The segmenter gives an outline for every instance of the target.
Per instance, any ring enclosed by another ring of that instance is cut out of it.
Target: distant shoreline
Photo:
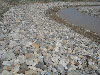
[[[93,4],[95,5],[73,5],[75,6],[71,5],[67,6],[66,5],[62,7],[58,7],[56,6],[51,9],[51,8],[48,9],[46,13],[46,16],[47,14],[49,18],[54,20],[58,22],[59,23],[61,23],[67,26],[68,27],[69,27],[76,32],[85,36],[86,37],[90,38],[90,39],[99,43],[100,43],[100,35],[96,33],[89,30],[87,30],[84,28],[77,26],[73,24],[68,21],[66,21],[60,18],[57,14],[58,11],[63,8],[75,7],[84,6],[99,6],[94,4],[96,3]]]

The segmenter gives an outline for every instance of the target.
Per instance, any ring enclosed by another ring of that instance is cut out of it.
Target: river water
[[[60,16],[59,17],[68,21],[71,22],[71,23],[76,25],[87,29],[97,33],[100,35],[100,18],[88,15],[89,14],[83,13],[82,13],[78,11],[74,8],[64,8],[60,10],[56,13]]]

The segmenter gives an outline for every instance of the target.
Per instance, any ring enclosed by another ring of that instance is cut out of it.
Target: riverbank
[[[59,23],[49,18],[46,14],[47,9],[55,7],[63,7],[65,4],[65,6],[80,5],[95,4],[94,2],[92,3],[86,3],[82,2],[78,3],[60,2],[53,2],[49,3],[40,3],[30,4],[32,3],[16,6],[11,8],[2,16],[4,16],[2,22],[1,21],[0,38],[0,71],[1,75],[33,75],[31,74],[38,75],[43,75],[47,74],[47,75],[51,74],[58,75],[60,74],[65,75],[65,74],[72,75],[74,74],[79,75],[85,74],[90,75],[96,75],[100,74],[100,44],[97,43],[92,41],[92,40],[74,31],[69,27],[65,27],[67,26],[64,24]],[[100,4],[98,3],[97,3],[98,5]]]
[[[88,5],[90,4],[83,5],[85,4],[81,5],[82,4],[78,5],[65,5],[61,7],[53,7],[52,9],[50,8],[48,9],[46,15],[48,16],[52,19],[60,23],[64,24],[68,27],[69,27],[76,32],[85,36],[86,37],[90,38],[90,39],[99,43],[100,43],[100,35],[97,33],[86,29],[82,27],[80,27],[74,24],[67,20],[67,21],[59,17],[59,15],[57,13],[58,11],[64,8],[76,7],[77,11],[78,10],[82,12],[81,8],[85,8],[86,6],[91,7],[91,8],[95,6],[95,7],[99,5],[97,4],[92,4]],[[98,13],[97,11],[96,15]],[[85,11],[84,9],[83,11]],[[80,7],[80,10],[79,9]],[[92,14],[92,13],[91,12],[91,14]]]
[[[78,7],[77,10],[83,13],[86,13],[92,16],[99,17],[100,17],[100,6],[92,6],[90,7]]]

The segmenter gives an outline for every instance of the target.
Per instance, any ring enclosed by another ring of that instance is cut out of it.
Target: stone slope
[[[90,39],[83,36],[75,32],[69,28],[62,24],[60,24],[52,20],[45,16],[45,11],[49,8],[51,8],[55,6],[72,5],[87,5],[87,3],[74,3],[56,2],[54,3],[43,3],[29,4],[21,5],[13,7],[8,11],[4,14],[3,22],[1,22],[0,27],[1,25],[0,34],[0,75],[45,75],[45,74],[50,75],[54,74],[55,75],[60,75],[58,74],[65,75],[65,74],[72,75],[74,74],[79,75],[84,75],[86,74],[91,75],[96,75],[100,73],[100,45],[95,42],[91,41]],[[89,3],[90,5],[96,3]]]

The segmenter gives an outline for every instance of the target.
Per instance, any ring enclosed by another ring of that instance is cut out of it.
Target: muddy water
[[[87,15],[89,14],[82,13],[78,11],[74,8],[64,8],[60,10],[56,13],[58,14],[60,18],[64,19],[72,23],[73,24],[74,24],[87,29],[97,33],[99,33],[100,36],[100,18],[98,18],[93,16]]]

